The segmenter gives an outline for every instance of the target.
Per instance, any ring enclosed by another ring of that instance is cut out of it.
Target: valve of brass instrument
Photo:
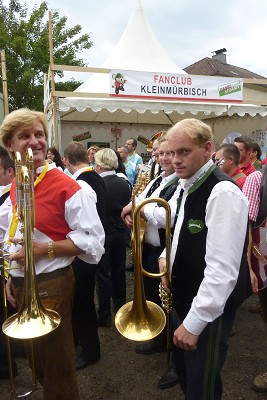
[[[160,283],[159,286],[159,296],[161,300],[161,304],[163,309],[167,312],[171,312],[172,310],[172,292],[168,293],[167,293],[162,283]]]
[[[8,272],[10,269],[10,265],[6,259],[4,258],[10,255],[9,254],[8,252],[4,250],[4,241],[0,241],[0,275],[4,274],[5,278],[8,278],[9,273]]]

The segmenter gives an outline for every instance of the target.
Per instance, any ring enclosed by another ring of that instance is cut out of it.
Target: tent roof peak
[[[104,61],[100,67],[110,69],[168,73],[182,74],[186,74],[169,56],[165,51],[159,42],[143,12],[140,0],[138,0],[127,25],[119,41],[105,61]],[[79,92],[109,93],[109,77],[104,74],[93,74],[80,86],[75,90]]]
[[[120,39],[112,52],[101,66],[106,68],[142,71],[159,72],[185,73],[180,67],[179,68],[165,51],[156,37],[152,28],[145,16],[141,5],[141,1],[137,0],[136,4],[128,23]]]

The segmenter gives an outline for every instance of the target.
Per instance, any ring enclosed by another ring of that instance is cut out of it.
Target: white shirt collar
[[[168,182],[176,177],[176,173],[174,172],[170,175],[166,176],[165,171],[164,171],[160,173],[160,177],[161,176],[163,181],[166,182]]]
[[[116,171],[114,170],[110,170],[112,171],[105,171],[99,174],[101,177],[107,176],[110,175],[116,175]]]
[[[49,171],[55,168],[57,168],[55,163],[53,161],[52,163],[50,162],[49,161],[48,168]],[[36,174],[41,174],[42,170],[44,169],[45,165],[43,165],[39,167],[36,169]]]
[[[88,170],[89,166],[89,165],[85,167],[83,167],[79,169],[74,173],[73,172],[72,177],[75,181],[81,173],[87,170]]]
[[[9,188],[10,190],[11,184],[11,183],[5,186],[0,186],[0,195],[1,197],[3,193],[4,194]]]
[[[183,189],[191,187],[194,183],[202,177],[213,164],[213,161],[210,159],[207,163],[202,166],[191,178],[187,179],[180,179],[180,185]]]

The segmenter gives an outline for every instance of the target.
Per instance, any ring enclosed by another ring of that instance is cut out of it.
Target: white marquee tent
[[[213,118],[217,116],[232,116],[236,114],[240,116],[248,115],[253,116],[257,115],[266,116],[267,112],[266,107],[250,104],[239,104],[194,101],[157,100],[122,98],[115,98],[110,96],[110,82],[108,73],[91,73],[89,78],[68,97],[61,97],[57,94],[57,119],[59,123],[76,122],[120,124],[144,124],[170,126],[183,118],[195,116],[200,119]],[[125,30],[117,45],[110,55],[100,67],[109,70],[122,70],[155,72],[179,74],[187,74],[181,68],[176,65],[166,53],[157,39],[144,14],[139,0],[137,0],[136,6]],[[80,96],[73,97],[76,93]]]
[[[102,122],[157,123],[170,125],[181,119],[181,115],[185,117],[190,112],[191,116],[201,113],[198,117],[204,118],[212,113],[216,115],[227,114],[231,116],[236,113],[241,116],[247,113],[252,116],[258,114],[267,115],[266,107],[260,107],[252,105],[236,105],[224,103],[219,104],[203,102],[199,103],[179,101],[139,100],[120,99],[111,97],[102,98],[78,97],[59,98],[59,109],[62,120],[97,121]],[[139,0],[138,1],[127,26],[120,40],[110,56],[106,59],[101,68],[139,71],[162,72],[166,73],[185,74],[183,70],[174,63],[161,46],[156,37],[144,14]],[[109,95],[109,74],[95,74],[91,75],[75,92],[81,93],[95,93]]]

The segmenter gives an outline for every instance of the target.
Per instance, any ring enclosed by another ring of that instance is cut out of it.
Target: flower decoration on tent
[[[119,139],[121,136],[122,131],[121,130],[120,128],[114,127],[115,128],[111,128],[111,131],[115,138]]]

